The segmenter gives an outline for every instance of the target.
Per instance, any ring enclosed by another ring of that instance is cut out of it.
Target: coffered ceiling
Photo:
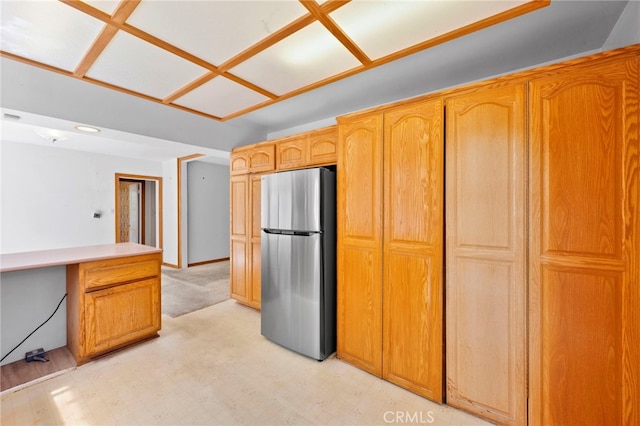
[[[83,1],[8,1],[2,0],[1,50],[2,56],[147,100],[219,121],[235,118],[345,78],[546,6],[548,0],[384,1],[375,0],[191,1],[134,0],[130,1],[87,0]]]

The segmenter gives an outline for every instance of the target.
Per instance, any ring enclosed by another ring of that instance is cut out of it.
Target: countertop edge
[[[135,243],[117,243],[111,244],[44,250],[16,253],[0,254],[0,272],[10,272],[73,264],[94,261],[123,257],[134,256],[158,253],[162,253],[162,249]]]

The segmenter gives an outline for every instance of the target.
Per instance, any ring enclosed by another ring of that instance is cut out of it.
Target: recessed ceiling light
[[[81,125],[77,125],[76,124],[75,129],[85,132],[92,133],[96,133],[100,132],[100,129],[88,126]]]

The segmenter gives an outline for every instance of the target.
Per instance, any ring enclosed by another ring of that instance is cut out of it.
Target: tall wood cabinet
[[[374,114],[369,116],[339,119],[339,133],[337,190],[337,357],[377,376],[382,376],[382,305],[383,249],[382,245],[383,195],[383,131],[381,114]]]
[[[530,402],[530,424],[640,425],[640,215],[639,70],[637,57],[569,68],[532,81],[530,85],[530,247],[529,270]]]
[[[249,235],[249,212],[249,195],[250,191],[249,182],[249,175],[238,175],[230,177],[230,292],[231,297],[242,303],[248,303],[250,298],[248,285],[249,281],[248,269]]]
[[[339,122],[338,184],[338,357],[435,401],[442,401],[443,343],[443,297],[442,278],[443,192],[432,190],[443,186],[443,116],[442,99],[436,98],[359,117],[342,117]]]
[[[446,351],[447,403],[506,425],[523,425],[527,421],[526,304],[526,85],[522,83],[451,96],[446,101],[446,277]]]
[[[261,233],[260,222],[260,178],[264,172],[275,170],[275,146],[272,142],[235,150],[231,155],[230,201],[230,294],[232,298],[239,302],[257,309],[261,307],[260,260],[260,237]]]

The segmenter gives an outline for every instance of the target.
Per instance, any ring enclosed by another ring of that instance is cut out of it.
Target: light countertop
[[[162,252],[162,250],[154,247],[133,243],[117,243],[91,246],[55,249],[16,253],[0,254],[0,272],[6,272],[80,263],[85,262],[121,257],[158,253]]]

